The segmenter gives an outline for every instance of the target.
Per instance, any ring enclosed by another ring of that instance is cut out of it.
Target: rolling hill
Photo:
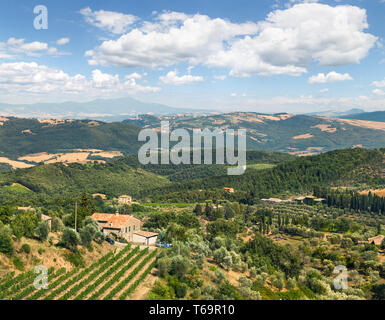
[[[248,135],[247,148],[251,149],[286,152],[296,155],[311,155],[332,150],[356,147],[373,148],[385,147],[385,124],[381,123],[344,119],[338,119],[315,116],[284,114],[271,115],[254,113],[236,113],[198,117],[157,117],[141,116],[134,120],[126,120],[127,123],[152,128],[159,128],[161,119],[170,121],[171,128],[183,128],[191,130],[195,128],[224,129],[247,129]]]
[[[52,120],[9,118],[2,118],[0,125],[0,155],[16,160],[21,156],[43,152],[52,153],[56,153],[64,150],[79,149],[88,149],[117,150],[127,154],[131,154],[136,153],[140,145],[137,139],[140,128],[131,124],[118,122],[114,123],[106,123],[97,121],[79,120]]]
[[[234,187],[237,194],[230,196],[239,201],[245,197],[257,198],[276,196],[293,193],[310,193],[315,186],[360,188],[369,186],[373,187],[385,185],[385,149],[378,150],[356,149],[347,149],[345,150],[337,150],[310,157],[299,157],[294,160],[285,162],[273,168],[258,171],[249,170],[242,176],[230,176],[224,175],[179,182],[163,187],[161,191],[156,188],[147,191],[146,195],[160,201],[172,201],[176,199],[187,199],[193,201],[201,201],[210,196],[218,198],[227,196],[223,189],[225,187]],[[215,191],[211,195],[206,191]]]
[[[15,197],[21,200],[22,196],[19,189],[14,188],[15,185],[24,187],[23,193],[26,199],[33,199],[37,197],[69,197],[81,194],[82,192],[93,193],[102,193],[111,196],[118,196],[124,194],[129,194],[135,197],[140,197],[142,190],[148,188],[149,185],[159,187],[164,187],[170,183],[167,179],[141,169],[135,169],[121,162],[113,162],[105,164],[90,164],[86,165],[76,164],[63,164],[59,163],[46,165],[40,165],[30,168],[17,170],[0,174],[0,194],[5,197],[10,198]]]
[[[351,119],[368,121],[385,122],[385,111],[378,111],[374,112],[370,112],[360,113],[346,116],[342,117],[346,119]]]
[[[28,119],[9,117],[0,117],[0,172],[11,168],[24,168],[33,166],[41,162],[47,163],[60,162],[75,162],[84,163],[92,161],[107,161],[117,156],[126,155],[135,155],[143,143],[138,141],[138,132],[144,128],[159,128],[161,120],[170,120],[171,129],[182,128],[189,130],[196,128],[223,129],[247,129],[247,149],[256,150],[283,152],[298,156],[307,156],[338,149],[359,147],[366,148],[380,148],[385,146],[385,123],[350,119],[342,119],[314,116],[287,114],[277,114],[273,115],[237,112],[228,114],[201,116],[180,115],[159,117],[150,115],[140,116],[120,122],[109,123],[92,120],[62,120]]]

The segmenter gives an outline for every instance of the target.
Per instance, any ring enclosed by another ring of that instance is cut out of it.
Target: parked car
[[[172,246],[172,244],[163,243],[161,242],[157,242],[156,245],[158,247],[171,248]]]
[[[105,240],[112,245],[116,244],[115,243],[115,241],[109,237],[105,237],[107,238]]]

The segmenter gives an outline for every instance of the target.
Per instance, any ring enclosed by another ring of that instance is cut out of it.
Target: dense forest
[[[239,194],[231,195],[231,199],[238,198],[239,200],[246,196],[249,200],[278,195],[289,192],[294,193],[305,193],[312,192],[315,186],[353,186],[364,185],[376,187],[385,184],[385,178],[380,175],[384,165],[384,150],[348,149],[333,151],[315,156],[300,158],[283,163],[271,169],[256,171],[250,170],[241,176],[229,176],[225,175],[175,183],[163,188],[161,195],[158,189],[148,191],[147,195],[163,201],[179,199],[192,200],[197,200],[207,196],[207,190],[215,191],[219,194],[223,193],[222,187],[233,187]]]

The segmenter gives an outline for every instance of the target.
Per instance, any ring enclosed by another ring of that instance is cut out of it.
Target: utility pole
[[[77,231],[77,202],[75,202],[75,231]]]

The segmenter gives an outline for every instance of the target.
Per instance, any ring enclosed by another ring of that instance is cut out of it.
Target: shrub
[[[13,243],[11,236],[8,231],[4,228],[0,230],[0,252],[5,254],[12,255],[14,250]]]
[[[65,247],[72,251],[77,251],[77,247],[80,243],[80,237],[78,233],[73,229],[69,228],[65,228],[63,231],[61,240],[61,244]]]
[[[21,247],[21,252],[28,254],[31,252],[31,248],[29,244],[23,244]]]
[[[57,217],[54,217],[52,220],[51,225],[53,233],[54,232],[59,232],[63,230],[64,226],[64,225],[61,219]]]
[[[79,252],[76,253],[70,252],[64,254],[64,258],[69,262],[76,267],[83,267],[85,266],[85,262],[82,256]]]
[[[16,256],[12,259],[12,261],[13,263],[16,268],[17,269],[21,271],[24,271],[24,264],[20,258]]]
[[[44,221],[40,221],[42,222],[39,222],[36,228],[36,233],[38,237],[41,241],[46,241],[48,237],[49,233],[49,227],[48,222]]]

